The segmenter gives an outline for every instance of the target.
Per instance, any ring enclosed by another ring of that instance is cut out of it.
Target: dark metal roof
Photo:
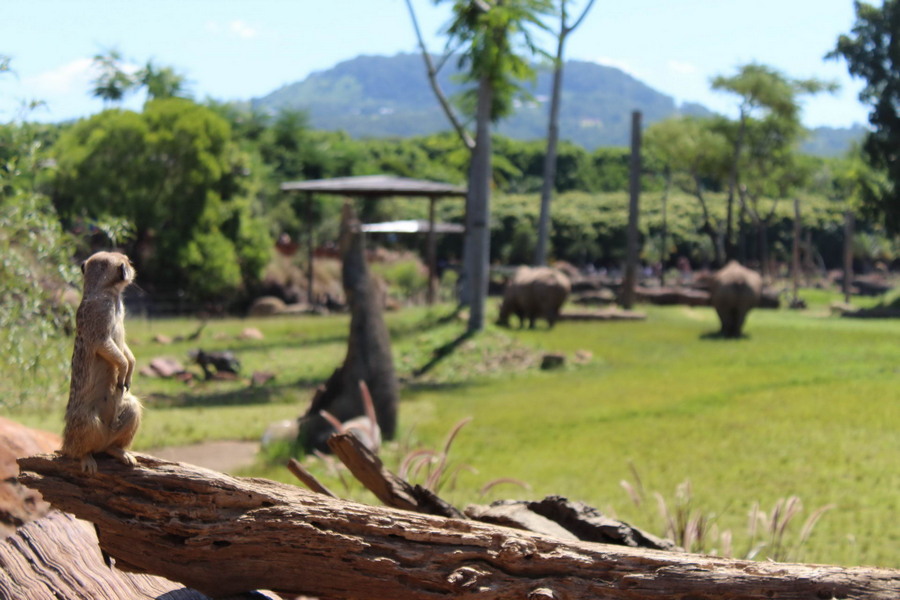
[[[363,224],[361,228],[363,232],[380,233],[412,233],[429,232],[431,228],[428,220],[401,220],[396,221],[377,223]],[[465,231],[464,225],[453,223],[435,223],[434,228],[435,233],[461,233]]]
[[[454,196],[463,197],[467,195],[466,187],[425,180],[420,180],[382,175],[362,176],[287,182],[280,185],[281,191],[294,191],[352,196],[410,196],[439,197]]]

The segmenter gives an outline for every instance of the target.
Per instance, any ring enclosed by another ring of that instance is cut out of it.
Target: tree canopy
[[[862,102],[871,106],[869,121],[873,128],[867,135],[862,149],[873,167],[886,172],[886,177],[876,185],[864,185],[864,201],[869,209],[882,216],[888,229],[895,233],[900,232],[900,159],[896,153],[900,142],[900,1],[887,0],[879,7],[856,0],[854,4],[856,20],[849,35],[845,34],[838,38],[835,48],[828,54],[827,58],[845,58],[850,74],[864,80],[866,84],[859,96]]]
[[[184,289],[196,299],[207,300],[242,288],[245,277],[261,270],[267,260],[270,238],[255,215],[253,201],[244,195],[246,157],[237,150],[228,123],[207,108],[183,99],[150,100],[142,113],[112,109],[77,123],[62,135],[55,149],[58,170],[53,193],[55,204],[65,223],[115,217],[127,220],[134,227],[133,259],[153,280],[171,290]]]

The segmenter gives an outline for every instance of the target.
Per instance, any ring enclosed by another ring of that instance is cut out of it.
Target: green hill
[[[433,133],[449,129],[449,125],[428,83],[422,59],[419,54],[398,54],[394,56],[361,56],[342,62],[327,70],[314,73],[303,80],[283,87],[251,102],[255,108],[276,112],[286,108],[308,112],[312,128],[327,130],[344,130],[354,137],[406,137]],[[646,125],[677,114],[710,115],[711,111],[696,103],[677,104],[673,98],[658,91],[618,69],[584,61],[567,61],[564,76],[562,113],[560,117],[560,137],[592,150],[599,147],[628,145],[632,110],[641,110]],[[497,132],[515,139],[540,139],[546,135],[548,105],[551,85],[551,72],[549,66],[540,68],[535,82],[527,88],[531,96],[518,102],[514,114],[500,122]],[[824,155],[840,154],[863,130],[854,130],[817,130],[805,147],[809,152]],[[439,82],[449,97],[462,92],[452,59],[441,71]]]

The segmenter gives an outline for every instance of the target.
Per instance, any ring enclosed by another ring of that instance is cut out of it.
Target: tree
[[[268,257],[271,241],[255,207],[255,200],[246,193],[246,158],[233,142],[229,125],[210,110],[183,98],[148,101],[143,113],[110,109],[76,124],[62,135],[55,148],[58,170],[54,185],[54,202],[64,222],[70,226],[107,217],[124,218],[132,224],[136,235],[129,252],[142,276],[142,286],[149,290],[186,291],[193,300],[219,300],[223,294],[234,295],[256,280]]]
[[[716,120],[681,117],[659,122],[648,127],[645,137],[648,154],[660,161],[666,174],[667,186],[673,184],[695,197],[702,208],[703,221],[698,229],[710,238],[716,265],[722,265],[725,254],[725,220],[721,218],[710,208],[706,193],[709,186],[723,181],[728,170],[729,141],[720,130],[720,123]]]
[[[463,104],[475,107],[476,132],[473,146],[469,143],[470,138],[463,128],[457,127],[458,133],[472,154],[469,172],[469,194],[466,211],[466,226],[467,238],[464,258],[471,291],[468,331],[478,331],[484,328],[490,249],[490,193],[492,177],[491,123],[509,114],[521,81],[534,77],[534,71],[522,53],[538,51],[530,32],[531,27],[545,28],[540,18],[550,11],[550,0],[453,0],[453,17],[447,28],[447,56],[457,50],[464,80],[472,86],[463,95]],[[456,124],[460,122],[449,103],[441,102],[449,119]],[[430,58],[419,36],[426,64],[430,65]],[[436,79],[431,77],[433,89],[437,87]],[[412,6],[408,1],[408,6],[415,22]]]
[[[136,85],[140,85],[146,87],[148,99],[160,99],[176,97],[187,97],[185,86],[186,80],[184,76],[178,73],[171,67],[158,67],[152,60],[148,60],[145,66],[136,73],[134,80]]]
[[[880,8],[857,0],[854,4],[856,20],[850,34],[839,36],[835,48],[825,57],[832,59],[843,58],[847,61],[850,74],[865,80],[866,84],[859,96],[862,102],[871,106],[869,121],[873,128],[864,139],[863,150],[872,167],[886,172],[885,185],[875,187],[867,186],[863,195],[864,204],[884,219],[885,226],[892,234],[900,231],[900,162],[896,150],[900,142],[900,2],[896,0],[885,0]]]
[[[548,124],[548,130],[541,191],[541,205],[538,227],[538,233],[534,261],[535,265],[544,265],[546,261],[550,219],[550,209],[556,177],[557,163],[557,148],[559,133],[559,115],[564,64],[564,50],[566,38],[581,24],[595,0],[589,0],[579,17],[570,26],[568,21],[567,0],[560,0],[560,28],[557,37],[557,51],[554,59],[553,78]]]
[[[96,78],[92,80],[92,95],[102,99],[106,105],[122,101],[127,93],[135,87],[135,78],[123,69],[121,53],[116,49],[109,49],[104,53],[95,55],[93,59],[94,65],[99,72]]]
[[[723,76],[715,77],[712,82],[713,89],[729,92],[739,96],[739,116],[733,140],[733,149],[729,176],[725,241],[726,258],[734,258],[733,222],[733,207],[741,182],[741,163],[745,147],[747,132],[754,120],[771,117],[781,124],[785,135],[784,144],[788,146],[797,141],[802,130],[799,123],[799,107],[797,96],[804,94],[809,94],[835,89],[835,84],[812,79],[802,80],[789,78],[768,66],[752,63],[739,67],[737,74],[729,77]]]

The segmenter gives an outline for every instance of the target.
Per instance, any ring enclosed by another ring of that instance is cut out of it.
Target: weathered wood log
[[[389,507],[451,518],[466,518],[461,512],[430,491],[418,485],[413,485],[386,469],[380,459],[372,452],[352,433],[332,435],[327,442],[331,450],[360,482],[368,489],[383,503]]]
[[[0,540],[0,598],[14,600],[61,600],[89,598],[93,600],[151,600],[164,597],[168,600],[209,600],[208,596],[177,583],[155,576],[123,573],[104,564],[92,525],[61,512],[51,512],[48,516],[29,523],[4,540]]]
[[[314,476],[305,469],[295,458],[290,458],[286,465],[290,472],[312,491],[321,494],[331,497],[338,497],[332,491],[325,486]]]
[[[528,501],[506,500],[497,501],[488,506],[470,505],[465,510],[466,516],[484,522],[527,530],[562,538],[632,547],[684,552],[670,540],[663,539],[618,520],[605,516],[593,507],[558,496],[549,496],[540,501]]]
[[[216,597],[259,588],[331,598],[428,600],[473,597],[488,599],[599,598],[610,600],[675,599],[765,599],[818,600],[826,598],[885,600],[900,598],[900,570],[753,562],[560,540],[516,530],[464,520],[444,518],[344,501],[262,479],[237,478],[207,470],[137,454],[137,466],[130,468],[101,456],[97,475],[83,475],[77,462],[54,455],[41,455],[20,459],[21,482],[40,491],[51,504],[98,525],[100,546],[117,561],[117,567],[161,575]]]

